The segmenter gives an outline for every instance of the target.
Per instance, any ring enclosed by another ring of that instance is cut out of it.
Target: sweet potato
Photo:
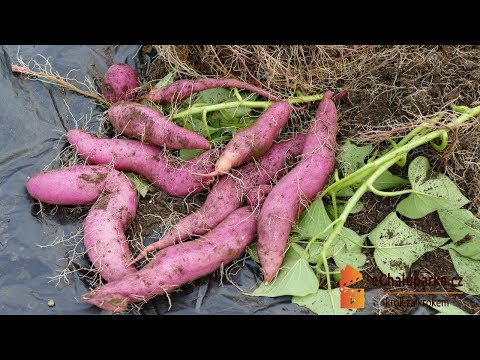
[[[158,295],[168,293],[184,285],[213,272],[221,267],[238,258],[245,249],[253,240],[256,230],[256,219],[248,206],[236,210],[215,228],[199,239],[171,246],[158,252],[152,261],[136,273],[128,275],[117,281],[110,282],[84,295],[83,300],[105,310],[117,312],[125,311],[129,303],[144,301]]]
[[[291,105],[287,102],[279,102],[270,106],[267,110],[253,125],[246,129],[237,133],[224,149],[216,163],[214,172],[204,176],[214,176],[228,172],[230,169],[235,168],[253,159],[257,159],[265,153],[270,148],[289,118],[291,111]]]
[[[268,184],[264,184],[256,186],[248,190],[245,196],[247,205],[251,207],[252,209],[256,209],[261,208],[266,198],[271,191],[272,189],[272,185]]]
[[[309,130],[300,162],[286,175],[277,183],[267,197],[260,211],[258,223],[258,254],[264,275],[264,279],[267,284],[273,280],[282,264],[289,234],[300,213],[316,196],[324,187],[334,167],[337,125],[337,114],[334,103],[331,99],[332,93],[327,91],[317,110],[315,120]]]
[[[212,188],[201,208],[181,220],[162,236],[160,240],[147,246],[131,263],[135,263],[143,258],[149,253],[167,247],[196,235],[202,235],[215,227],[231,213],[240,207],[248,190],[260,184],[267,184],[284,175],[286,166],[296,158],[302,152],[305,139],[304,135],[299,134],[290,140],[274,144],[266,154],[260,158],[258,164],[249,163],[235,170],[232,176],[223,176]]]
[[[182,163],[170,160],[164,150],[153,145],[145,144],[138,140],[116,139],[100,139],[78,129],[72,129],[67,134],[67,139],[76,149],[79,155],[91,164],[112,164],[116,170],[131,171],[141,174],[155,186],[173,196],[185,196],[200,192],[214,181],[214,177],[205,177],[194,175],[194,173],[207,173],[213,171],[213,165],[218,153],[216,149],[209,150],[194,159]]]
[[[203,149],[207,150],[211,147],[209,141],[201,136],[191,131],[177,125],[154,109],[132,102],[123,102],[111,106],[108,111],[108,116],[111,123],[116,130],[121,134],[141,140],[148,143],[160,146],[164,146],[169,149]]]
[[[256,93],[272,101],[279,101],[279,99],[266,91],[250,84],[234,79],[229,78],[225,79],[212,79],[190,80],[178,80],[169,85],[158,89],[154,89],[145,95],[143,98],[158,104],[166,104],[171,103],[189,98],[193,94],[205,90],[219,87],[243,89]]]
[[[71,167],[46,171],[36,174],[27,181],[27,190],[31,196],[45,203],[60,205],[87,205],[92,204],[98,199],[104,187],[109,170],[106,166],[77,165]]]
[[[101,85],[102,94],[107,100],[113,103],[120,101],[127,101],[132,99],[134,94],[133,94],[132,90],[140,86],[136,70],[127,64],[112,64],[107,70],[102,80],[102,87]]]
[[[137,191],[133,187],[131,183],[123,173],[115,170],[111,170],[107,177],[105,184],[104,192],[98,199],[92,207],[87,216],[84,223],[84,242],[88,256],[93,265],[99,272],[102,278],[108,281],[112,281],[122,279],[127,275],[136,273],[136,269],[131,266],[127,266],[128,261],[131,257],[126,237],[124,233],[136,216],[138,201]]]

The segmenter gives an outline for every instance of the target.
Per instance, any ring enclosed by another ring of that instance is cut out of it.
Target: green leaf
[[[345,187],[347,188],[340,189],[337,193],[337,197],[349,197],[353,196],[354,192],[354,190],[350,187]]]
[[[350,315],[355,313],[356,309],[348,309],[340,308],[340,291],[338,287],[330,291],[328,290],[319,289],[316,293],[305,296],[295,296],[292,298],[292,302],[301,306],[304,306],[319,315]]]
[[[480,219],[476,218],[471,212],[465,209],[459,209],[457,210],[447,210],[439,211],[438,214],[443,226],[450,237],[454,242],[452,248],[462,255],[476,260],[480,260]]]
[[[446,306],[444,306],[428,305],[439,312],[435,315],[469,315],[468,313],[453,305],[449,304]]]
[[[361,253],[361,246],[364,242],[364,239],[351,229],[343,227],[339,235],[330,246],[326,254],[327,259],[332,257],[339,267],[344,267],[343,264],[348,263],[352,266],[359,268],[364,265],[366,259],[365,255]],[[323,203],[322,199],[318,197],[302,214],[300,219],[294,227],[292,231],[299,235],[300,238],[310,238],[317,235],[321,231],[327,228],[332,222],[329,217]],[[330,228],[322,234],[317,241],[310,246],[308,253],[308,262],[315,263],[323,261],[320,256],[323,249],[323,244],[325,240],[334,228]]]
[[[207,131],[203,122],[201,119],[194,116],[192,116],[186,123],[185,128],[194,132],[204,137],[207,137]],[[208,131],[211,133],[216,131],[217,129],[207,125]]]
[[[410,183],[411,182],[398,176],[394,175],[389,171],[388,170],[383,173],[380,176],[373,184],[374,187],[379,190],[384,190],[398,187],[399,186],[405,185]]]
[[[362,253],[362,247],[359,245],[363,245],[365,239],[361,237],[354,231],[348,228],[344,227],[341,232],[339,238],[341,238],[345,246],[341,247],[338,251],[333,254],[333,259],[338,268],[343,269],[348,264],[356,269],[360,269],[364,265],[366,261],[366,255]]]
[[[323,249],[323,245],[326,239],[319,239],[318,241],[312,244],[308,251],[308,262],[314,264],[319,263],[323,263],[323,259],[321,257],[321,253]],[[338,236],[331,244],[326,252],[326,256],[327,260],[332,257],[336,254],[340,252],[346,245],[339,236]]]
[[[170,72],[166,75],[161,79],[160,79],[154,87],[156,89],[158,89],[166,86],[174,82],[174,81],[176,74],[175,72]]]
[[[356,269],[361,269],[366,261],[366,255],[360,252],[358,253],[354,253],[348,252],[344,247],[334,258],[335,263],[339,269],[344,269],[348,265]]]
[[[385,274],[389,274],[393,277],[399,276],[400,278],[409,269],[411,265],[425,253],[433,250],[442,245],[450,239],[447,238],[435,237],[410,227],[397,217],[396,213],[392,212],[379,224],[375,228],[368,236],[370,240],[376,247],[374,251],[374,259],[379,269]]]
[[[286,295],[304,296],[315,292],[319,286],[319,282],[314,272],[305,258],[302,258],[303,248],[297,244],[291,244],[285,256],[282,267],[274,281],[266,286],[263,281],[260,285],[254,292],[246,295],[257,296],[276,297]]]
[[[198,156],[204,152],[204,150],[188,149],[183,149],[179,150],[179,156],[182,160],[187,161],[192,159]]]
[[[131,172],[125,172],[125,174],[132,183],[135,188],[139,193],[142,197],[145,197],[148,192],[150,188],[150,186],[148,182],[141,176]]]
[[[321,198],[318,198],[310,204],[303,212],[300,217],[300,219],[297,223],[293,228],[292,231],[298,234],[302,238],[309,238],[314,236],[331,224],[331,221],[325,208],[323,202]],[[328,230],[326,233],[322,234],[322,238],[325,238],[332,230]]]
[[[338,190],[336,194],[337,198],[340,197],[349,197],[353,196],[354,192],[353,188],[351,187],[348,187]],[[334,176],[335,175],[331,175],[327,184],[325,187],[326,188],[335,183],[336,182]]]
[[[230,139],[237,132],[251,125],[256,119],[256,117],[250,117],[251,108],[243,107],[225,109],[206,113],[207,115],[208,133],[205,127],[201,114],[197,114],[190,116],[184,127],[205,137],[210,133],[211,143],[216,146],[224,143]],[[192,100],[184,101],[181,105],[181,109],[186,109],[193,105],[205,105],[220,104],[225,102],[238,101],[233,90],[222,88],[215,88],[202,91],[196,94]],[[247,97],[254,99],[257,97],[257,93],[250,96],[251,92],[240,92],[243,98]],[[183,125],[182,119],[178,124]]]
[[[448,248],[454,267],[457,272],[462,278],[462,285],[456,288],[468,294],[473,295],[480,295],[480,261],[476,260],[460,255],[457,251],[452,248]]]
[[[365,255],[361,253],[362,248],[365,238],[360,237],[356,232],[348,228],[344,227],[341,231],[340,234],[329,247],[326,253],[327,259],[332,258],[339,267],[344,268],[343,264],[348,263],[354,267],[359,268],[364,265],[366,259]],[[323,262],[320,256],[323,249],[324,240],[320,240],[310,246],[308,262],[313,263]],[[351,263],[347,262],[351,260]]]
[[[260,262],[258,255],[257,249],[257,245],[256,243],[251,245],[246,249],[247,254],[257,263],[261,263]]]
[[[358,201],[354,206],[350,214],[355,214],[361,212],[364,208],[362,201]],[[340,203],[337,199],[337,211],[339,216],[344,210],[346,206],[346,202]],[[330,217],[333,218],[333,206],[329,204],[330,205],[327,205],[326,209]]]
[[[463,196],[457,187],[446,175],[432,172],[427,158],[423,157],[417,157],[411,163],[408,170],[408,175],[414,192],[404,199],[398,204],[396,209],[399,213],[412,219],[419,219],[432,212],[438,210],[453,210],[461,207],[469,202],[467,198]]]
[[[340,150],[340,153],[337,158],[339,164],[339,168],[344,178],[345,177],[354,172],[365,165],[365,161],[367,157],[371,152],[373,148],[372,145],[360,146],[355,145],[351,140],[347,140]]]
[[[234,94],[232,90],[220,87],[219,88],[215,88],[201,91],[197,93],[193,101],[194,104],[216,104],[233,101],[238,101]]]

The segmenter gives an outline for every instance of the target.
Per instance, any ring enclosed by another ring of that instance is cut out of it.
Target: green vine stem
[[[430,142],[430,144],[436,151],[442,151],[447,147],[448,143],[448,134],[445,130],[444,132],[441,136],[441,142],[438,146],[433,140]]]
[[[406,143],[404,142],[405,138],[400,141],[397,146],[373,161],[367,164],[358,170],[342,179],[336,182],[325,189],[320,196],[321,197],[325,196],[362,181],[367,176],[384,163],[394,157],[401,155],[405,155],[410,151],[417,147],[429,142],[439,137],[442,137],[446,129],[440,129],[423,135],[419,135],[420,131],[427,129],[422,126],[411,131],[407,136],[410,140]],[[480,114],[480,106],[478,106],[463,114],[451,122],[446,124],[446,128],[463,123]]]
[[[190,115],[198,114],[204,112],[204,111],[209,112],[221,110],[241,107],[252,108],[261,108],[266,109],[275,102],[269,101],[233,101],[224,103],[208,105],[193,107],[184,111],[173,114],[171,117],[172,120],[182,119]],[[316,94],[318,95],[307,96],[293,97],[286,100],[292,105],[318,101],[323,98],[323,94]]]
[[[364,166],[348,176],[336,182],[323,191],[319,198],[329,195],[335,196],[338,191],[353,184],[363,181],[353,195],[347,202],[340,216],[333,221],[329,226],[318,234],[310,238],[305,249],[307,251],[314,242],[324,233],[329,229],[333,227],[332,231],[328,236],[323,246],[321,254],[322,261],[317,262],[316,269],[317,273],[325,273],[327,280],[327,286],[329,291],[331,291],[331,285],[330,272],[328,266],[326,254],[327,250],[339,235],[349,215],[362,196],[369,190],[381,196],[396,196],[412,192],[412,189],[408,190],[393,192],[386,192],[375,189],[373,185],[376,180],[387,170],[396,163],[404,158],[412,150],[422,145],[433,141],[438,138],[442,138],[442,143],[436,146],[442,149],[446,146],[447,139],[445,136],[449,127],[463,123],[476,116],[480,115],[480,105],[467,111],[464,108],[462,115],[447,124],[445,129],[436,130],[429,133],[423,133],[429,129],[421,126],[413,130],[389,151],[373,161],[369,162]],[[324,266],[324,271],[320,270],[322,265]],[[441,120],[440,116],[435,119]]]
[[[326,254],[327,250],[340,233],[346,221],[348,216],[363,195],[367,192],[369,188],[387,169],[393,165],[400,159],[402,155],[397,155],[377,168],[369,178],[369,179],[362,184],[346,204],[342,214],[337,218],[332,231],[327,238],[323,246],[321,254],[322,261],[317,263],[316,267],[316,271],[321,271],[320,267],[324,264],[324,270],[326,277],[328,290],[332,290],[330,275]]]

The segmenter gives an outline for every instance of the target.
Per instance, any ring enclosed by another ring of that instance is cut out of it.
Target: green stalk
[[[391,149],[391,150],[375,160],[367,164],[353,173],[331,185],[322,192],[321,197],[338,191],[343,188],[347,187],[359,182],[368,175],[384,163],[399,155],[408,153],[410,151],[415,148],[431,141],[439,137],[444,137],[445,129],[441,129],[422,135],[418,135],[419,132],[427,129],[423,127],[413,129],[407,136],[409,140],[406,143],[404,137],[397,145],[398,147]],[[471,111],[463,114],[453,121],[447,124],[446,127],[452,126],[463,123],[473,117],[480,115],[480,106],[471,109]]]
[[[332,231],[327,238],[323,246],[321,256],[323,261],[320,265],[323,263],[326,275],[328,290],[331,290],[331,282],[326,255],[326,252],[330,246],[340,233],[350,213],[361,198],[368,190],[371,185],[390,167],[396,163],[401,157],[401,155],[397,155],[377,168],[367,181],[364,182],[357,190],[347,203],[341,215],[337,219]],[[320,270],[319,266],[316,270]]]
[[[426,134],[418,135],[427,128],[420,127],[413,130],[390,151],[348,176],[341,180],[336,182],[322,192],[321,197],[330,193],[335,193],[342,187],[363,180],[367,174],[372,173],[367,180],[363,182],[346,204],[344,209],[340,216],[330,225],[334,224],[333,229],[324,243],[321,255],[325,270],[328,290],[331,290],[331,283],[326,254],[327,250],[340,233],[350,213],[361,198],[368,190],[372,191],[383,196],[388,196],[404,194],[411,192],[411,190],[407,190],[395,192],[386,192],[380,191],[374,188],[373,184],[383,173],[400,160],[410,151],[426,143],[431,142],[440,136],[442,140],[441,148],[445,146],[445,141],[446,129],[440,129]],[[471,109],[446,125],[447,127],[466,122],[467,120],[480,114],[480,106]],[[318,239],[319,234],[310,239],[306,248],[310,247],[312,243]],[[319,262],[317,271],[321,271],[320,266],[323,264]]]
[[[202,120],[207,136],[208,140],[211,141],[211,136],[208,125],[207,120],[207,113],[208,112],[204,111],[202,113]]]
[[[240,107],[255,108],[261,108],[266,109],[275,102],[269,101],[233,101],[231,102],[193,107],[184,111],[175,114],[171,116],[172,121],[173,120],[181,119],[190,115],[201,113],[204,111],[209,112]],[[286,100],[291,104],[299,104],[309,102],[319,101],[323,98],[323,94],[316,95],[308,96],[293,97]]]
[[[379,196],[388,197],[400,196],[401,195],[408,194],[413,192],[413,189],[409,189],[400,191],[383,191],[376,189],[372,184],[370,187],[369,185],[369,190],[373,193]]]

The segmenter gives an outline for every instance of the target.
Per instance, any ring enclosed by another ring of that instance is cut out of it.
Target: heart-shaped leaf
[[[389,274],[393,277],[399,276],[400,277],[407,272],[411,265],[425,253],[433,250],[442,245],[450,239],[446,238],[436,237],[412,228],[399,219],[396,213],[392,212],[379,224],[375,228],[368,236],[371,242],[375,245],[374,256],[375,261],[380,270],[385,274]]]
[[[432,172],[427,158],[423,157],[417,157],[411,163],[408,170],[408,175],[412,186],[413,192],[399,203],[396,209],[400,214],[412,219],[419,219],[432,212],[438,210],[451,210],[458,209],[469,202],[467,198],[463,196],[456,185],[448,177],[443,174]]]

